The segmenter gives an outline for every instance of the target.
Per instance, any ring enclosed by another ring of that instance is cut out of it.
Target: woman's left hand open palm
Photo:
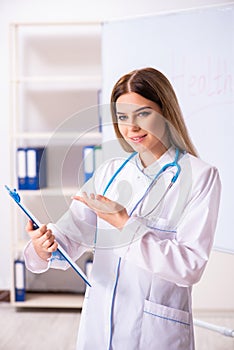
[[[129,217],[125,208],[120,204],[107,198],[107,197],[100,195],[96,195],[92,193],[89,196],[86,192],[82,192],[82,196],[73,196],[72,198],[81,202],[88,206],[88,207],[96,213],[98,217],[106,221],[112,225],[120,229],[121,229],[129,218]]]

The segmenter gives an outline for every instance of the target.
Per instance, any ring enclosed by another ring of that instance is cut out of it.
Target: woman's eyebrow
[[[134,113],[140,112],[141,111],[145,109],[153,109],[149,106],[143,106],[145,107],[140,107],[140,108],[134,111]]]
[[[141,107],[132,112],[133,113],[137,113],[145,109],[153,109],[149,106],[145,106]],[[116,114],[126,114],[126,112],[123,112],[117,111]]]

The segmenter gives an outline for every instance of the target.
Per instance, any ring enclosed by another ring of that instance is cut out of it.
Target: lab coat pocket
[[[155,303],[145,299],[141,333],[140,346],[140,350],[146,350],[144,349],[152,350],[156,349],[165,350],[188,350],[190,347],[190,317],[189,313],[182,310],[176,309]]]

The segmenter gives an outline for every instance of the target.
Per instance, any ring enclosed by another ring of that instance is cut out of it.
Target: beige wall
[[[193,306],[195,310],[206,310],[210,311],[212,310],[225,311],[229,311],[234,310],[234,254],[231,254],[213,251],[211,254],[207,267],[201,280],[198,284],[194,286],[193,291]]]

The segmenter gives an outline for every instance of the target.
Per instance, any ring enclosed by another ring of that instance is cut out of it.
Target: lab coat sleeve
[[[203,272],[209,257],[213,242],[217,219],[220,199],[221,186],[218,172],[216,168],[210,168],[197,179],[193,187],[193,194],[186,206],[172,239],[162,239],[162,232],[153,229],[149,226],[146,218],[138,217],[131,217],[120,234],[128,234],[131,232],[138,237],[129,247],[127,251],[123,254],[126,259],[130,260],[142,268],[149,270],[157,275],[161,278],[172,282],[182,286],[188,286],[198,282]]]
[[[56,224],[51,223],[46,226],[51,229],[57,241],[61,245],[71,258],[75,261],[86,251],[92,248],[96,229],[96,223],[97,219],[96,214],[79,201],[73,200],[73,201],[68,211],[60,218]],[[32,272],[37,273],[45,272],[50,268],[67,269],[70,265],[58,255],[53,256],[47,261],[42,260],[35,252],[31,240],[26,246],[24,250],[24,255],[26,267]]]
[[[47,261],[44,260],[39,257],[34,249],[31,239],[27,244],[24,249],[24,257],[26,268],[30,271],[34,273],[41,273],[47,271],[49,268],[49,260]]]
[[[40,258],[37,254],[34,248],[31,239],[26,246],[24,250],[24,256],[26,268],[30,271],[34,273],[41,273],[45,272],[50,268],[60,269],[65,270],[70,266],[64,259],[60,258],[56,258],[53,256],[46,261]],[[67,236],[62,234],[56,229],[56,225],[51,224],[46,225],[55,233],[56,239],[66,251],[71,258],[75,261],[87,250],[87,247],[66,237]]]

